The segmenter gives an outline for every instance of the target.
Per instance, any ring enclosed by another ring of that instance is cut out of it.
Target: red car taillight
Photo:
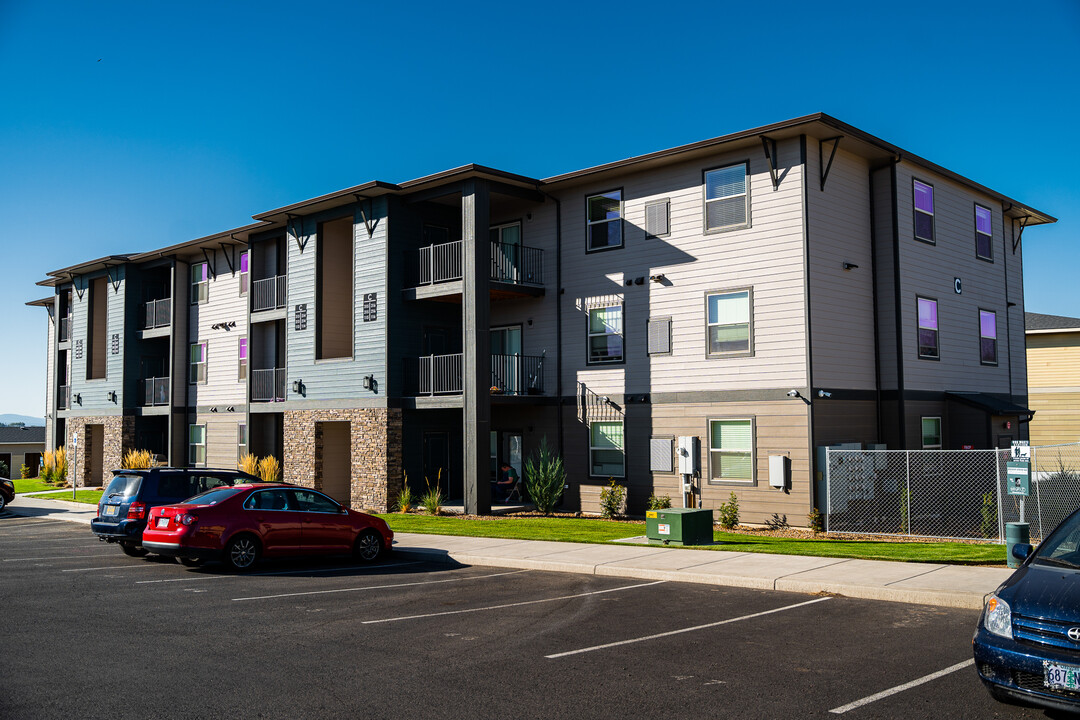
[[[127,513],[126,519],[142,519],[146,517],[146,504],[139,502],[132,502]]]
[[[182,525],[189,526],[193,524],[198,520],[197,516],[189,513],[186,513],[181,515],[174,517],[175,522]]]

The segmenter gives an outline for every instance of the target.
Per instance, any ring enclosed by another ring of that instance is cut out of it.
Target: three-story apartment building
[[[1021,244],[1023,229],[1055,219],[835,119],[818,114],[541,180],[473,165],[402,183],[371,182],[256,215],[254,224],[147,253],[108,257],[50,273],[49,324],[49,443],[53,447],[82,432],[80,483],[98,484],[126,448],[145,446],[176,464],[232,465],[243,451],[280,458],[285,480],[320,488],[351,505],[384,510],[407,480],[416,490],[437,483],[474,513],[490,510],[489,480],[503,460],[519,469],[544,438],[564,456],[568,473],[564,507],[596,511],[600,490],[612,480],[628,486],[630,512],[641,512],[650,493],[712,508],[736,492],[744,521],[759,522],[774,513],[803,518],[815,502],[815,449],[844,442],[900,448],[994,446],[1024,437],[1027,418]]]

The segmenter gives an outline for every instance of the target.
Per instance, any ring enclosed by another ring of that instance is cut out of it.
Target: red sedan
[[[216,488],[190,498],[180,505],[153,507],[142,535],[142,546],[151,552],[179,558],[184,565],[193,565],[203,560],[220,559],[237,571],[249,569],[262,557],[277,557],[301,555],[351,554],[363,562],[373,562],[392,547],[393,533],[383,520],[342,506],[322,493],[293,485],[259,483]]]

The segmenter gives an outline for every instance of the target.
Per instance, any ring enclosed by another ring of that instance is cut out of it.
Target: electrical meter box
[[[698,476],[700,468],[699,462],[700,454],[700,442],[698,436],[678,436],[678,443],[677,453],[678,461],[678,472],[683,475]]]
[[[790,458],[785,455],[771,455],[769,458],[769,483],[772,488],[785,489],[789,486],[791,470]]]
[[[646,514],[646,524],[647,536],[649,544],[678,545],[703,545],[713,542],[713,511],[709,509],[680,509],[649,510]]]

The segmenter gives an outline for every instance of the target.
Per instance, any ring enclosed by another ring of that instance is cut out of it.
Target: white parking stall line
[[[8,558],[0,560],[0,562],[21,562],[30,561],[53,560],[79,560],[99,558],[116,558],[116,553],[107,553],[109,554],[87,555],[69,555],[61,556],[39,557],[17,558]]]
[[[232,598],[233,601],[244,601],[315,595],[364,591],[438,584],[474,580],[479,580],[528,572],[530,570],[516,570],[511,572],[496,573],[487,575],[439,580],[404,583],[376,586],[346,588],[288,593],[262,596]]]
[[[440,612],[373,620],[362,621],[362,624],[375,624],[436,617],[495,610],[585,597],[662,584],[667,581],[656,581],[654,582],[646,583],[556,597],[510,603],[484,607]]]
[[[420,564],[422,561],[405,562],[373,566],[368,565],[352,566],[337,568],[314,569],[310,568],[298,570],[224,575],[209,575],[142,581],[138,581],[134,584],[154,584],[180,582],[193,582],[211,580],[248,578],[255,577],[264,577],[312,573],[337,573],[352,570],[365,569],[376,570]]]
[[[915,687],[960,670],[973,665],[975,659],[970,659],[936,672],[866,697],[840,707],[832,709],[828,712],[835,714],[841,714]]]
[[[544,657],[548,659],[555,659],[630,644],[638,643],[685,633],[697,631],[716,627],[810,605],[832,599],[828,597],[822,597],[816,599],[778,608],[706,624],[619,641],[568,651],[552,654]]]
[[[159,563],[150,563],[148,564],[130,564],[122,566],[110,566],[94,567],[71,569],[64,569],[60,571],[64,573],[87,572],[122,569],[128,570],[169,567]]]

